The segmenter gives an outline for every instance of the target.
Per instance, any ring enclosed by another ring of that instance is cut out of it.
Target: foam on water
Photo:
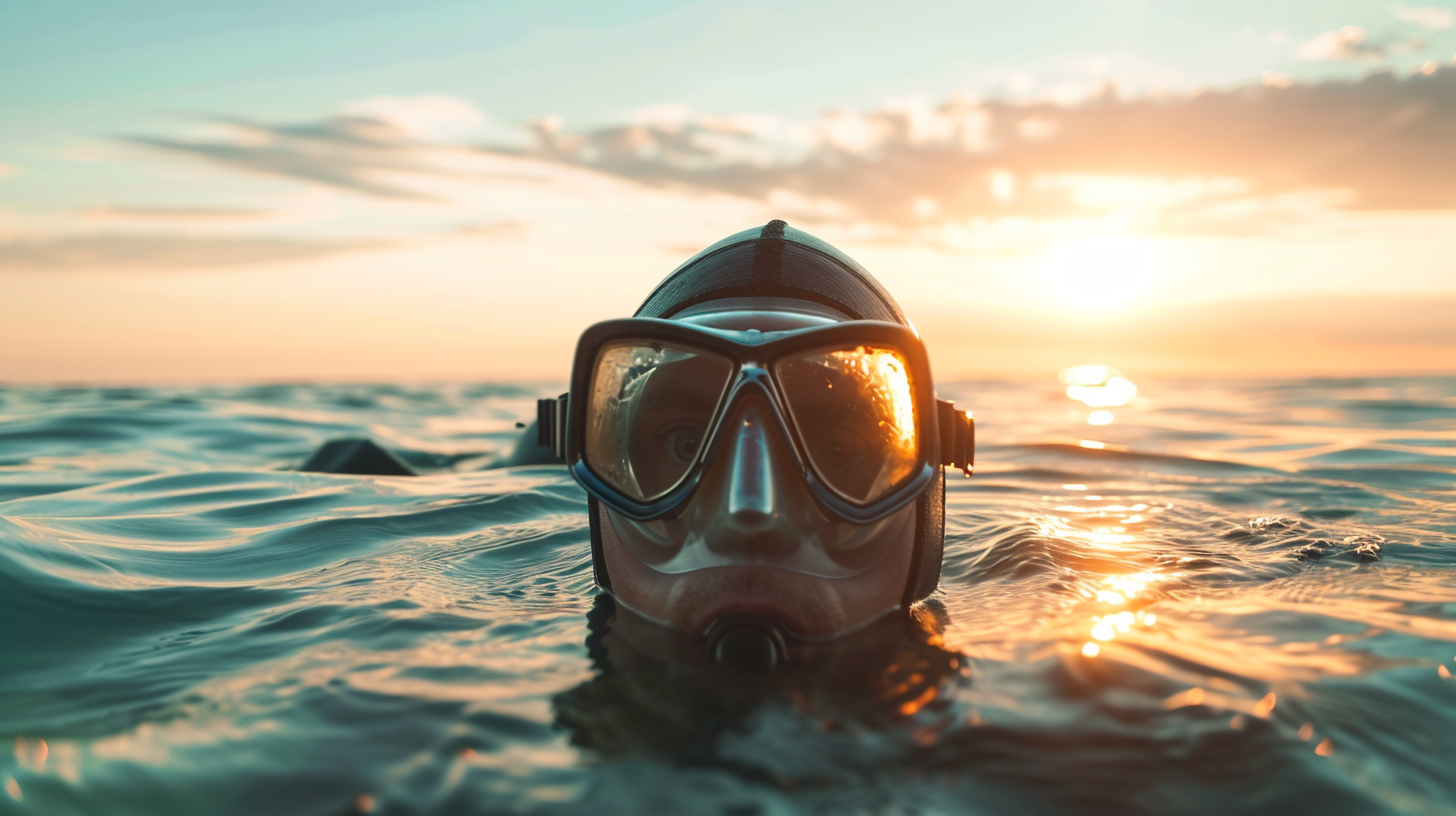
[[[583,494],[558,468],[491,470],[533,411],[534,388],[320,387],[0,390],[0,733],[14,744],[0,760],[0,814],[599,813],[1456,813],[1456,383],[1454,379],[1264,382],[1139,383],[1139,397],[1098,427],[1056,384],[965,383],[945,390],[976,413],[982,445],[975,479],[949,481],[945,578],[928,613],[945,627],[926,642],[841,662],[813,688],[744,697],[700,686],[661,657],[615,643],[609,606],[594,600]],[[413,480],[290,472],[323,440],[369,434],[429,474]]]

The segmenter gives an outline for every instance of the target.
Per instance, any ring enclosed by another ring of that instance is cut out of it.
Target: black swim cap
[[[730,298],[786,298],[813,302],[836,310],[852,320],[875,320],[910,325],[895,300],[864,268],[833,246],[778,219],[765,225],[736,233],[697,253],[662,281],[639,307],[634,317],[667,318],[700,304]],[[941,470],[917,502],[916,544],[903,601],[905,606],[928,597],[937,587],[941,569],[944,531],[944,474]],[[601,510],[596,498],[589,498],[593,558],[597,583],[611,589],[600,538]]]
[[[866,270],[839,250],[809,234],[788,226],[784,221],[774,220],[763,226],[736,233],[697,253],[659,284],[635,313],[635,317],[668,318],[699,303],[726,298],[791,298],[820,303],[857,320],[876,320],[910,325],[892,297]]]

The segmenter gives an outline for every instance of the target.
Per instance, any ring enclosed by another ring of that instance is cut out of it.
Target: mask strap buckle
[[[539,445],[551,449],[560,459],[565,460],[566,446],[566,429],[568,413],[568,393],[553,399],[539,399],[537,409],[537,440]]]
[[[940,445],[940,465],[958,467],[966,477],[971,477],[974,467],[975,427],[971,412],[957,410],[952,401],[936,399]]]

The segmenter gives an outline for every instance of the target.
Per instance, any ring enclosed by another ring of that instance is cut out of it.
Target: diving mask
[[[659,572],[678,573],[711,567],[758,563],[824,577],[848,577],[874,567],[887,543],[904,539],[900,529],[914,524],[913,513],[899,513],[926,491],[940,464],[955,464],[970,474],[974,432],[969,416],[934,398],[924,346],[909,327],[879,321],[830,319],[747,310],[736,313],[607,321],[585,331],[578,346],[570,397],[541,402],[542,441],[562,453],[578,482],[613,513],[620,538],[643,564]]]

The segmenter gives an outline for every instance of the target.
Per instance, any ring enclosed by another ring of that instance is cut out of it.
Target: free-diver
[[[722,239],[684,262],[652,291],[633,316],[589,326],[578,341],[569,392],[538,406],[538,441],[560,456],[587,495],[595,581],[631,613],[700,639],[707,661],[750,671],[772,670],[929,597],[939,584],[944,532],[944,467],[973,468],[974,426],[970,415],[937,398],[924,344],[890,294],[861,266],[831,245],[778,220]]]

